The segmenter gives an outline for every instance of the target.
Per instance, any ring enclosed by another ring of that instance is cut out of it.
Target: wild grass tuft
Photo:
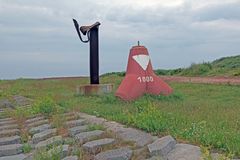
[[[27,153],[31,152],[32,148],[30,144],[26,143],[24,143],[23,146],[23,153]]]

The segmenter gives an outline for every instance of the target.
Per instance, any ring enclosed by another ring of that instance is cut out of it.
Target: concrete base
[[[112,92],[113,88],[113,84],[92,84],[87,85],[83,85],[77,86],[76,91],[78,96],[79,95],[99,95]]]

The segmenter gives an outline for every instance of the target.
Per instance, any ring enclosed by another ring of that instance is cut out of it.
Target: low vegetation
[[[64,153],[62,153],[63,149],[62,146],[58,147],[54,146],[50,149],[52,150],[40,150],[36,153],[34,155],[34,159],[37,160],[59,160],[61,159],[61,155]]]
[[[81,96],[75,95],[75,87],[80,84],[86,84],[90,80],[86,78],[73,79],[60,79],[38,80],[26,80],[22,79],[11,81],[1,81],[0,90],[4,90],[4,94],[0,94],[0,99],[9,98],[13,95],[22,95],[35,100],[35,104],[31,107],[24,109],[18,109],[10,114],[20,118],[20,112],[27,116],[35,114],[42,113],[53,118],[55,125],[61,127],[58,122],[59,116],[53,116],[57,113],[61,113],[67,110],[75,110],[117,121],[130,126],[136,127],[160,136],[170,134],[176,138],[179,142],[186,142],[199,145],[216,150],[231,155],[240,156],[240,105],[239,100],[240,90],[240,86],[224,85],[197,84],[183,83],[170,83],[174,90],[173,94],[169,96],[156,96],[146,95],[133,102],[124,102],[115,97],[113,93],[108,95],[98,96]],[[123,77],[115,75],[110,75],[101,77],[101,83],[113,83],[116,90]],[[94,129],[100,126],[93,126]]]
[[[31,152],[32,148],[30,144],[26,143],[24,144],[23,145],[23,151],[24,153],[28,153]]]
[[[211,62],[205,62],[198,64],[193,63],[190,67],[185,68],[169,69],[159,69],[155,70],[155,72],[157,75],[161,75],[174,76],[172,75],[179,76],[226,76],[239,77],[240,75],[240,55],[237,56],[227,57],[226,57],[218,59],[210,63]],[[104,74],[104,76],[112,75],[123,76],[125,75],[125,72],[114,72],[110,73]]]

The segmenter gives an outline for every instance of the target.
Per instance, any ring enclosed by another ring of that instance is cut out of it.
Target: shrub
[[[33,107],[34,112],[41,113],[42,113],[48,116],[51,114],[49,113],[52,113],[57,110],[55,102],[49,97],[45,97],[41,99],[37,101],[36,101]]]
[[[21,130],[21,142],[23,143],[27,143],[29,139],[29,135],[27,130]]]
[[[25,153],[29,153],[32,149],[31,145],[27,143],[23,144],[23,152]]]
[[[65,115],[64,117],[62,114],[56,114],[52,116],[52,123],[55,128],[62,128],[64,125],[66,121]]]
[[[51,150],[47,151],[46,149],[40,150],[34,155],[34,159],[37,160],[60,160],[61,158],[62,150],[63,150],[62,146],[53,146],[53,148]]]
[[[18,120],[20,122],[24,121],[26,118],[27,117],[31,114],[30,109],[27,108],[17,107],[15,110],[9,109],[6,110],[6,115],[7,115],[13,118],[14,119]]]

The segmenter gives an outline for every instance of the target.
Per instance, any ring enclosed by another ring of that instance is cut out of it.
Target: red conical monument
[[[157,95],[161,94],[166,95],[168,95],[172,93],[172,88],[166,83],[157,76],[154,74],[148,51],[147,50],[144,46],[135,46],[131,48],[128,60],[126,75],[115,94],[118,98],[119,97],[124,100],[128,101],[133,100],[141,96],[145,93]]]

